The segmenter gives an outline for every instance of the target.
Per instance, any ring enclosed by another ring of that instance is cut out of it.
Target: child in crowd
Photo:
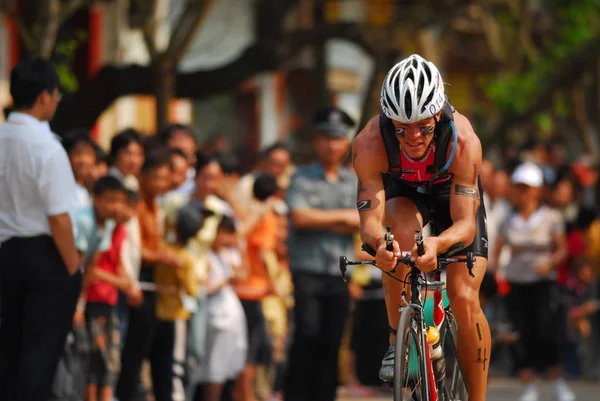
[[[120,180],[111,176],[106,176],[99,179],[94,186],[93,205],[78,212],[77,217],[78,236],[76,240],[77,249],[82,253],[83,265],[85,269],[83,290],[75,317],[75,324],[82,324],[86,321],[91,348],[88,376],[87,395],[88,401],[112,401],[114,387],[119,371],[119,345],[120,341],[116,313],[116,307],[119,289],[128,292],[132,291],[131,280],[121,267],[120,260],[120,249],[126,235],[123,224],[127,220],[124,212],[126,197],[125,189]]]
[[[169,337],[173,339],[172,347],[173,369],[170,373],[173,379],[173,401],[185,401],[184,381],[185,377],[187,323],[191,315],[184,305],[184,297],[196,297],[199,293],[194,269],[195,265],[194,257],[186,248],[189,240],[194,237],[202,227],[203,221],[203,216],[201,211],[193,207],[183,207],[177,214],[175,225],[176,243],[164,245],[167,249],[177,255],[181,262],[177,268],[160,264],[157,265],[155,278],[158,294],[156,310],[159,323],[164,328],[161,332],[173,334]]]
[[[91,180],[95,166],[97,162],[95,144],[87,131],[75,131],[70,133],[64,138],[62,143],[68,155],[76,182],[77,186],[77,194],[81,207],[88,207],[91,203],[90,195],[85,185]]]
[[[589,339],[591,333],[590,316],[598,312],[600,308],[600,303],[599,294],[594,293],[594,285],[596,281],[596,277],[592,263],[584,258],[580,258],[574,264],[574,275],[567,282],[567,287],[570,296],[569,305],[569,316],[570,326],[575,327],[578,333],[570,333],[574,338],[579,337],[583,340]]]
[[[201,375],[200,380],[204,385],[197,388],[194,400],[213,401],[221,401],[223,386],[227,381],[235,380],[246,364],[247,343],[246,324],[244,313],[241,304],[230,283],[234,275],[234,269],[219,254],[225,249],[237,246],[238,242],[235,223],[231,217],[224,215],[219,223],[216,236],[208,255],[209,271],[207,307],[208,318],[206,330],[206,342],[205,353],[200,361],[198,369]]]
[[[293,306],[293,285],[289,265],[286,242],[288,231],[288,221],[287,210],[279,208],[275,204],[274,208],[277,218],[277,234],[274,251],[265,253],[265,263],[273,284],[274,292],[262,300],[262,308],[267,322],[268,330],[272,338],[273,356],[273,362],[267,371],[267,377],[273,377],[272,389],[269,389],[271,394],[267,396],[267,401],[283,401],[283,389],[285,374],[285,363],[287,351],[289,345],[288,336],[289,314]]]
[[[96,159],[95,157],[96,162],[91,171],[91,174],[87,178],[84,184],[89,193],[92,193],[94,184],[99,178],[103,177],[109,173],[109,157],[107,153],[95,142],[93,142],[95,153]]]
[[[276,260],[275,250],[277,235],[277,217],[269,200],[278,190],[276,178],[273,174],[263,173],[256,177],[253,186],[253,195],[254,201],[249,209],[250,215],[245,222],[244,228],[246,232],[248,271],[247,277],[236,281],[235,286],[236,293],[240,299],[247,319],[248,349],[247,364],[239,379],[236,387],[240,401],[256,401],[255,388],[256,367],[268,365],[272,362],[272,346],[263,310],[263,300],[270,294],[279,290],[274,284],[278,271],[277,263],[270,263],[271,271],[269,271],[267,261]],[[270,390],[261,388],[258,392],[265,393]]]

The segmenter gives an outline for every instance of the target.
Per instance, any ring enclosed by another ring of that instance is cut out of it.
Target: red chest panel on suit
[[[429,181],[436,173],[435,164],[435,144],[432,143],[424,157],[419,160],[414,160],[407,156],[405,152],[400,148],[400,153],[402,170],[398,171],[397,178],[403,181],[411,183],[424,183]],[[447,181],[450,177],[443,177],[433,182],[435,184]]]

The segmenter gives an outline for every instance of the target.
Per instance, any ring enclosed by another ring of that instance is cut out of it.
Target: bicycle
[[[451,263],[465,262],[471,276],[475,260],[473,253],[469,252],[466,257],[438,257],[438,268],[432,272],[434,281],[428,281],[408,255],[398,259],[396,266],[389,272],[383,272],[408,285],[410,289],[410,303],[406,298],[406,285],[403,290],[401,296],[404,305],[400,307],[400,317],[396,333],[393,388],[393,401],[466,401],[468,397],[466,386],[458,358],[457,347],[458,328],[449,306],[444,308],[442,291],[445,284],[440,277],[442,269]],[[426,327],[421,290],[434,289],[434,309],[433,318],[434,326]],[[376,265],[375,260],[351,261],[345,256],[340,256],[340,268],[343,280],[347,282],[346,271],[349,265]],[[409,266],[410,270],[403,281],[393,275],[400,263]],[[420,255],[424,254],[423,239],[421,231],[415,231],[415,241]],[[393,235],[388,226],[384,237],[388,250],[392,251]],[[411,370],[410,360],[416,361],[417,366]]]

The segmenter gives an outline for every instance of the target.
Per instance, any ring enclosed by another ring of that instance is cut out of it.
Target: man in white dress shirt
[[[60,100],[59,79],[53,66],[44,60],[37,58],[19,63],[11,72],[10,87],[14,108],[5,123],[0,125],[0,307],[2,318],[0,329],[0,398],[8,400],[37,401],[45,399],[49,393],[54,373],[70,327],[81,285],[80,261],[75,246],[71,215],[78,206],[75,180],[64,148],[43,122],[51,120]]]

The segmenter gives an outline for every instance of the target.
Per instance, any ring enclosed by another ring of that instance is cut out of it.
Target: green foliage
[[[67,92],[74,92],[78,90],[79,86],[79,82],[76,75],[73,70],[73,64],[76,53],[81,45],[87,42],[88,38],[87,32],[84,30],[76,30],[73,35],[73,36],[67,39],[61,39],[57,40],[52,57],[52,60],[57,70],[63,90]]]
[[[553,128],[553,120],[552,116],[548,113],[540,113],[535,116],[535,120],[542,133],[542,134],[547,135],[551,133]]]
[[[511,71],[495,77],[485,76],[480,81],[487,97],[495,102],[498,109],[502,114],[517,114],[524,111],[541,90],[560,64],[583,46],[600,35],[600,2],[596,0],[579,0],[575,1],[544,1],[545,13],[551,13],[554,29],[541,52],[543,54],[540,59],[527,65],[526,71]],[[517,29],[516,25],[511,29]],[[573,77],[574,81],[578,77]],[[545,121],[543,125],[548,125]]]

